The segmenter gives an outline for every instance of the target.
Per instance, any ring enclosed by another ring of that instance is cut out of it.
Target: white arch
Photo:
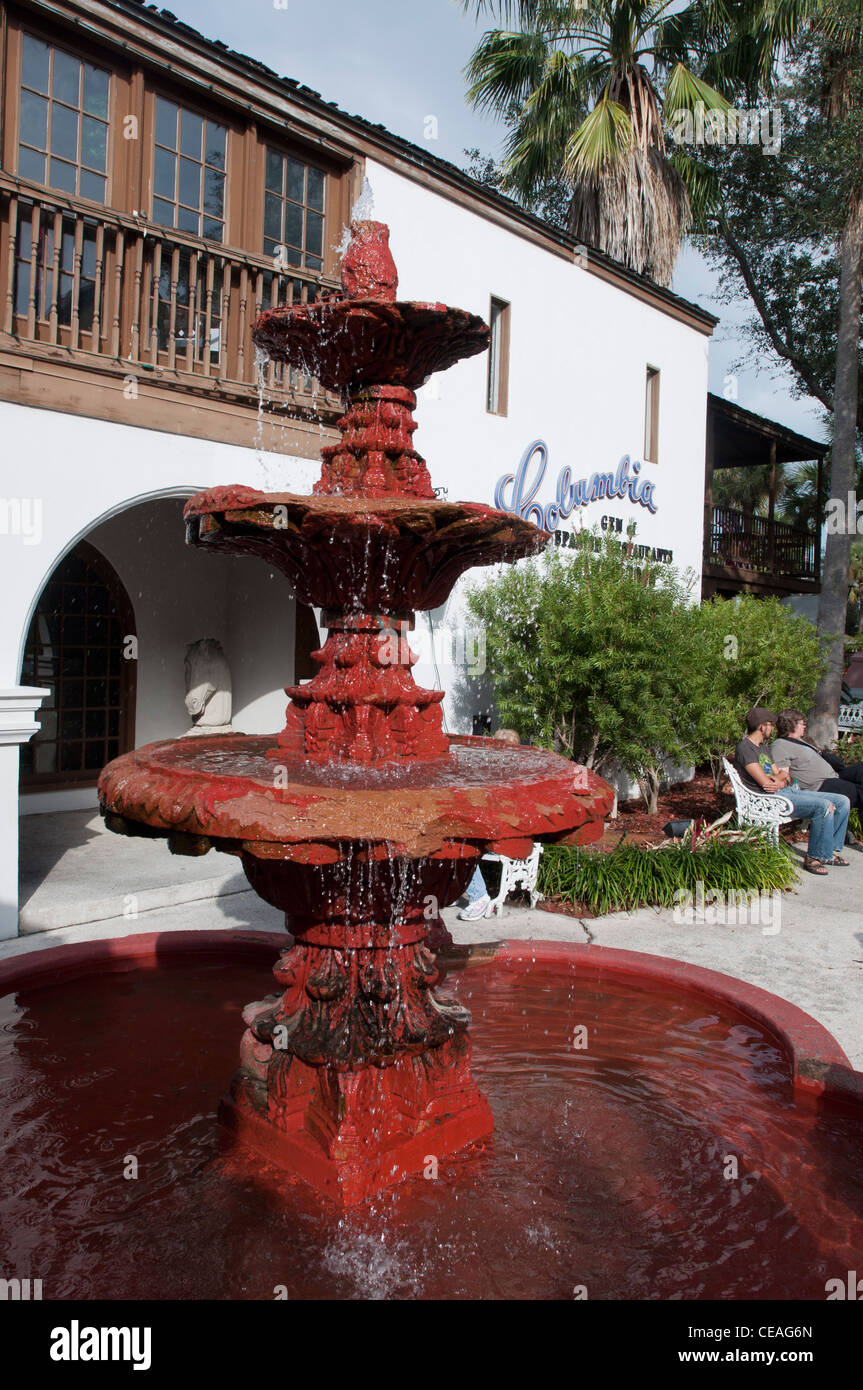
[[[172,486],[144,493],[117,502],[78,531],[55,556],[44,573],[32,597],[20,635],[16,660],[16,681],[20,684],[27,638],[39,599],[56,568],[81,540],[85,539],[99,526],[129,509],[150,502],[175,498],[180,499],[187,498],[203,490],[204,484],[189,484]]]

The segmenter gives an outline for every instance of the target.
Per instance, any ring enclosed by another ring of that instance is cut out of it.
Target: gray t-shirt
[[[771,744],[770,753],[773,761],[779,765],[789,767],[791,780],[798,782],[801,790],[813,791],[818,790],[823,781],[838,776],[833,768],[813,747],[795,741],[779,738]]]

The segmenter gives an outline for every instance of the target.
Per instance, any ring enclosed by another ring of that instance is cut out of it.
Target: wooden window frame
[[[492,336],[489,344],[486,389],[486,413],[502,417],[508,416],[510,361],[511,322],[511,302],[493,294],[490,298],[489,321]]]
[[[659,418],[661,370],[647,363],[645,377],[644,449],[643,458],[645,462],[659,463]]]
[[[122,580],[106,557],[87,541],[81,540],[69,554],[79,556],[96,574],[109,593],[117,608],[120,626],[124,629],[124,636],[135,635],[134,610]],[[118,757],[135,747],[135,730],[137,675],[137,661],[121,658],[119,672],[120,690],[119,703],[120,717],[118,727]],[[19,779],[21,792],[45,791],[95,786],[99,777],[90,768],[66,772],[54,769],[46,772],[21,773]],[[51,693],[54,703],[45,708],[58,712],[58,734],[59,730],[59,708],[56,688]],[[39,599],[63,561],[61,559],[53,569],[39,595]],[[38,613],[37,603],[30,626]],[[56,741],[59,749],[62,741],[59,737]],[[82,713],[87,713],[84,705]]]

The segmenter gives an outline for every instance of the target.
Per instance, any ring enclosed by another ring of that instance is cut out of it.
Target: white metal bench
[[[863,700],[850,704],[840,705],[838,720],[838,730],[845,732],[863,732]]]
[[[513,859],[490,852],[483,854],[482,859],[501,863],[501,881],[498,895],[491,902],[485,916],[501,915],[503,905],[508,893],[520,887],[529,892],[531,908],[535,907],[538,900],[543,896],[536,888],[539,862],[543,847],[541,843],[535,842],[530,856],[524,859]]]
[[[731,783],[735,798],[737,818],[739,825],[763,826],[767,828],[770,838],[777,844],[779,826],[790,822],[795,819],[793,803],[778,793],[755,792],[746,787],[736,769],[727,759],[723,757],[723,765]]]

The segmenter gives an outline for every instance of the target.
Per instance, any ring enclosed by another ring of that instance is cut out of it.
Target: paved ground
[[[758,923],[675,922],[671,911],[643,911],[585,920],[509,906],[502,917],[473,923],[458,922],[456,907],[443,914],[457,943],[476,943],[508,938],[570,940],[668,956],[724,972],[777,993],[813,1015],[832,1032],[857,1068],[863,1069],[863,854],[849,851],[850,867],[832,869],[826,879],[802,874],[798,893],[783,894]],[[50,817],[34,816],[22,820],[23,920],[34,936],[0,944],[0,959],[33,948],[43,949],[62,942],[146,931],[243,927],[284,930],[280,915],[248,890],[238,866],[225,855],[211,854],[195,860],[171,856],[164,843],[108,835],[91,812],[74,812]],[[122,915],[136,909],[137,918]]]

